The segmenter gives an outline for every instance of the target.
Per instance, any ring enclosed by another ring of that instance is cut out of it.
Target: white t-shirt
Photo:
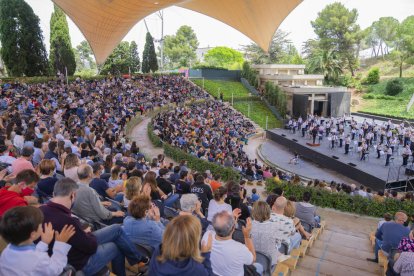
[[[207,242],[208,237],[209,233],[213,233],[213,241],[210,259],[212,266],[213,271],[216,275],[221,276],[244,276],[244,265],[249,265],[253,264],[253,255],[244,244],[231,239],[227,240],[216,240],[214,231],[207,231],[203,237],[203,241]]]
[[[230,214],[232,214],[232,208],[230,204],[225,203],[219,204],[216,200],[212,199],[213,200],[210,200],[208,208],[208,215],[207,220],[211,222],[215,214],[220,212],[222,211],[226,211]]]

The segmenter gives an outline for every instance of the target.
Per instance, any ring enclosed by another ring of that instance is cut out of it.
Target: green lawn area
[[[268,116],[268,129],[279,127],[283,124],[275,117],[271,110],[267,108],[266,104],[259,99],[250,101],[245,100],[239,101],[235,100],[234,103],[234,108],[242,113],[246,116],[248,116],[248,105],[250,102],[250,119],[256,123],[265,130],[266,124],[266,116]],[[216,97],[218,96],[217,92],[219,87],[221,92],[223,92],[224,101],[231,102],[231,96],[234,92],[234,99],[238,97],[249,97],[249,92],[240,82],[230,81],[204,80],[204,87],[207,92]],[[202,88],[203,79],[194,79],[193,82]]]
[[[406,112],[406,107],[409,102],[414,91],[414,78],[401,78],[405,89],[401,93],[391,99],[363,99],[360,106],[356,110],[361,111],[368,112],[380,115],[400,117],[410,119],[414,119],[414,107],[413,105],[409,111],[410,112]],[[387,80],[380,81],[380,83],[373,85],[367,87],[367,91],[366,93],[375,95],[375,97],[385,95]]]
[[[249,91],[243,86],[241,82],[231,81],[208,80],[204,79],[204,89],[213,96],[219,98],[219,89],[223,93],[224,101],[231,101],[232,93],[233,93],[234,98],[241,97],[245,97],[249,96]],[[203,79],[193,79],[192,81],[196,84],[201,87],[203,86]]]
[[[281,123],[273,114],[262,101],[235,101],[234,104],[234,108],[242,113],[246,116],[248,116],[248,106],[250,102],[250,119],[257,123],[261,127],[265,130],[266,124],[266,117],[268,117],[268,129],[276,128],[281,127]]]

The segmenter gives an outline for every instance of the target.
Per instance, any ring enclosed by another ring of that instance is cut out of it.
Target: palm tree
[[[324,75],[325,81],[336,81],[339,77],[339,75],[343,72],[341,64],[342,63],[336,50],[326,50],[318,49],[309,55],[308,62],[308,71],[312,73],[320,73]]]

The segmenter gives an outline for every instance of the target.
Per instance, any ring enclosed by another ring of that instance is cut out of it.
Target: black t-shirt
[[[196,182],[195,184],[191,186],[191,193],[192,193],[196,194],[201,201],[202,205],[203,212],[205,212],[205,210],[207,210],[209,203],[209,201],[213,198],[212,193],[210,186],[202,182],[203,183]]]
[[[163,177],[158,177],[156,181],[158,186],[164,193],[164,194],[168,195],[168,194],[172,193],[172,187],[171,182],[166,179],[162,178]]]
[[[187,194],[191,192],[190,189],[190,185],[186,182],[182,180],[177,180],[177,181],[175,185],[176,193],[179,194]]]
[[[93,178],[89,185],[89,186],[94,189],[95,189],[99,196],[103,198],[108,197],[106,191],[109,187],[107,182],[103,179],[97,178]]]
[[[45,196],[52,197],[55,184],[57,182],[57,178],[53,177],[46,177],[48,178],[40,179],[40,180],[37,185],[38,190],[44,194],[40,196]]]

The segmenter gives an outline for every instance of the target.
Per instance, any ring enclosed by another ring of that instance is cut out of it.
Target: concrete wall
[[[342,92],[344,93],[330,93],[329,95],[329,99],[331,115],[332,116],[336,117],[341,116],[345,114],[350,114],[351,97],[351,93],[347,92]]]
[[[241,75],[241,71],[239,70],[228,70],[208,69],[190,69],[190,70],[189,74],[190,78],[202,78],[216,80],[225,80],[240,81]]]
[[[303,95],[295,94],[293,96],[293,105],[292,110],[294,117],[297,117],[302,116],[302,118],[306,118],[307,116],[307,109],[309,101],[307,95]]]

